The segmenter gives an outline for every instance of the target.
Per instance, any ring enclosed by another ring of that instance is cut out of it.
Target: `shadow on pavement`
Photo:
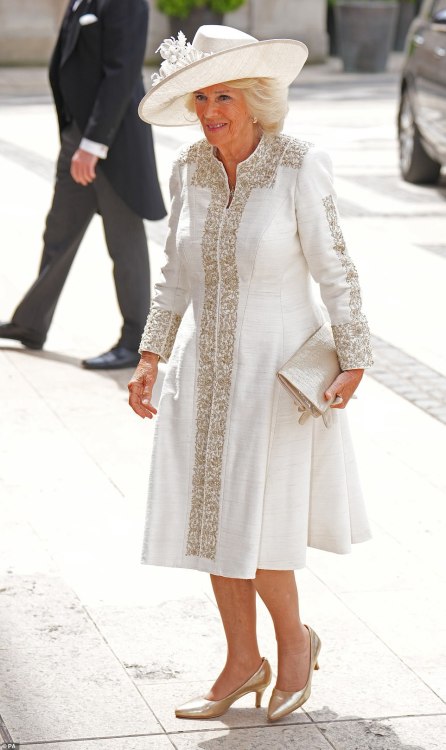
[[[30,356],[36,359],[40,359],[69,365],[76,368],[83,373],[102,377],[115,382],[118,389],[127,392],[128,383],[134,371],[134,367],[114,370],[89,370],[82,368],[80,358],[49,350],[34,351],[29,349],[12,346],[0,346],[0,351],[13,352],[23,356]],[[158,405],[164,379],[165,372],[163,366],[160,367],[153,391],[152,403],[156,406]]]
[[[13,352],[23,356],[25,355],[37,358],[52,360],[52,361],[66,363],[71,365],[80,366],[80,360],[77,358],[55,352],[49,350],[37,351],[25,348],[20,348],[16,346],[0,345],[0,350],[7,352]]]
[[[391,720],[366,720],[356,717],[341,718],[333,711],[325,708],[321,711],[311,712],[312,723],[305,723],[267,725],[277,733],[273,739],[270,733],[264,734],[265,727],[246,727],[237,729],[228,727],[230,733],[222,736],[199,740],[195,746],[199,750],[257,750],[268,747],[272,750],[305,750],[307,743],[316,748],[313,735],[311,740],[308,734],[310,728],[318,730],[327,741],[327,750],[330,746],[336,750],[427,750],[419,744],[408,744],[402,741],[391,725]]]
[[[0,351],[13,352],[23,356],[30,356],[37,359],[41,359],[69,365],[75,367],[83,372],[103,376],[115,381],[118,386],[126,390],[128,382],[134,370],[133,367],[114,370],[90,370],[84,369],[81,365],[81,359],[68,355],[50,350],[34,351],[30,349],[20,348],[13,346],[4,346],[0,345]]]
[[[322,711],[311,711],[311,718],[317,725],[319,730],[336,749],[345,750],[426,750],[426,748],[418,744],[408,744],[402,741],[395,730],[391,725],[392,720],[366,720],[359,717],[341,717],[335,712],[325,707]]]

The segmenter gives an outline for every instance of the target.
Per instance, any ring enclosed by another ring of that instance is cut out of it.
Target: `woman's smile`
[[[220,148],[225,146],[236,149],[245,146],[246,141],[252,141],[253,135],[252,119],[247,108],[243,92],[219,82],[214,86],[209,86],[194,92],[195,110],[206,138],[213,144]],[[214,138],[218,138],[218,144],[214,142]]]
[[[208,141],[219,149],[233,153],[242,152],[250,152],[255,139],[252,118],[248,110],[243,92],[240,90],[221,83],[198,90],[194,92],[195,111]]]
[[[211,131],[214,132],[223,128],[226,127],[227,123],[205,123],[206,130],[207,129]]]

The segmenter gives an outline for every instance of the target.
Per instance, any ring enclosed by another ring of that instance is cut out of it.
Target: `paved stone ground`
[[[373,542],[356,547],[352,557],[336,557],[310,549],[307,568],[297,573],[305,619],[320,633],[324,646],[309,703],[278,726],[267,726],[263,710],[254,710],[250,696],[238,703],[222,719],[205,723],[175,720],[172,707],[209,686],[224,661],[223,637],[208,579],[199,573],[140,566],[139,557],[152,426],[136,419],[126,405],[127,372],[94,373],[81,370],[79,358],[105,350],[116,338],[119,319],[99,218],[93,221],[70,274],[44,352],[32,353],[12,344],[0,350],[2,417],[0,424],[0,611],[0,737],[28,748],[51,750],[220,750],[443,750],[446,746],[446,685],[444,584],[445,492],[445,400],[444,299],[446,247],[445,184],[424,189],[402,183],[397,170],[395,123],[399,56],[394,56],[389,74],[362,77],[340,75],[337,61],[306,70],[293,92],[287,130],[327,147],[333,158],[345,235],[361,277],[364,301],[374,336],[376,366],[363,380],[358,400],[348,408],[374,534]],[[50,201],[57,133],[44,70],[0,70],[0,135],[2,258],[0,269],[0,318],[5,319],[33,278],[38,261],[43,220]],[[198,131],[158,128],[155,132],[158,163],[165,191],[173,150]],[[154,280],[161,260],[165,223],[147,224]],[[259,606],[259,635],[263,650],[275,666],[274,634],[263,606]]]
[[[391,389],[396,393],[437,419],[446,425],[446,377],[378,337],[374,335],[373,344],[375,364],[370,372],[370,376]]]

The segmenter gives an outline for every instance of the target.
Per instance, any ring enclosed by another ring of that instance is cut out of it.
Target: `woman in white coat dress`
[[[142,119],[157,125],[186,125],[198,118],[206,138],[181,151],[174,163],[171,180],[171,208],[165,265],[140,346],[141,360],[129,385],[131,406],[139,416],[151,418],[157,413],[150,401],[160,359],[167,364],[156,424],[150,476],[148,509],[142,561],[147,564],[192,568],[210,573],[228,644],[226,665],[208,694],[176,709],[180,718],[209,718],[223,714],[238,697],[255,691],[257,706],[271,679],[270,665],[259,654],[256,633],[256,593],[260,595],[272,616],[278,644],[278,673],[267,716],[273,722],[301,706],[308,698],[320,648],[319,636],[300,620],[294,570],[304,566],[307,545],[342,554],[370,536],[344,410],[371,361],[370,334],[364,317],[356,269],[348,255],[338,221],[329,157],[309,143],[281,134],[287,107],[288,87],[300,71],[308,55],[304,44],[291,40],[262,41],[225,26],[201,26],[191,46],[181,34],[160,45],[164,61],[139,109]],[[328,311],[342,371],[325,396],[337,398],[330,431],[319,418],[299,424],[297,407],[275,377],[278,370],[325,320]],[[311,277],[319,284],[324,306],[314,293]]]

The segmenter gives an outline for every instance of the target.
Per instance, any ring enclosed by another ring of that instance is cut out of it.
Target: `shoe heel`
[[[261,703],[265,689],[260,690],[262,691],[256,691],[256,697],[255,704],[256,708],[261,708]]]

